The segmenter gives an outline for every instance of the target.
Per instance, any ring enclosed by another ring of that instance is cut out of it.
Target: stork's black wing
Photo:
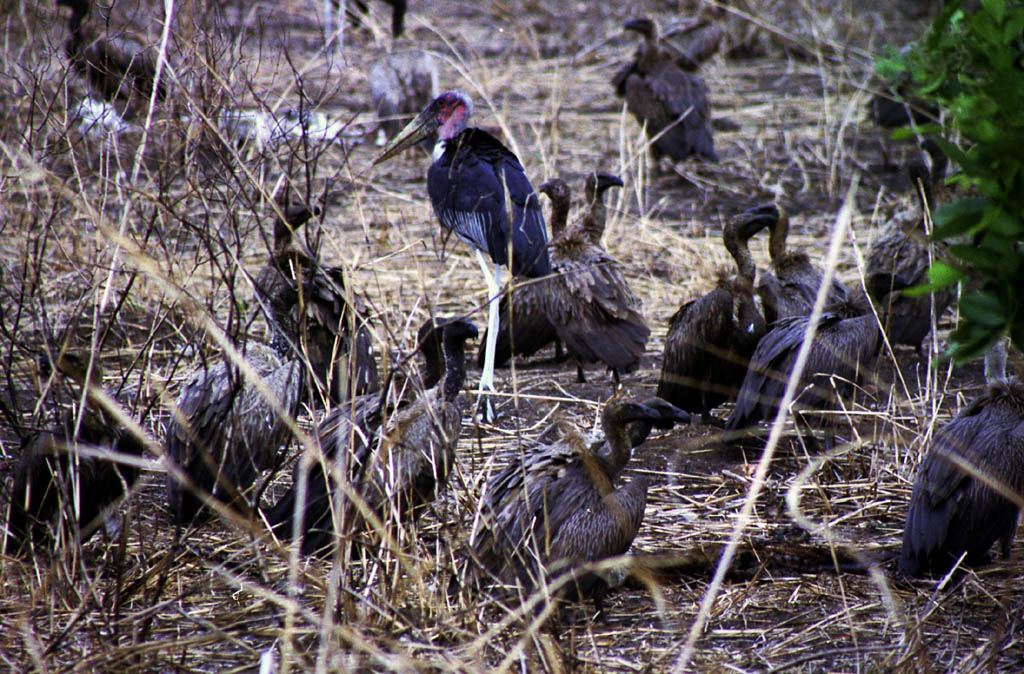
[[[539,277],[550,273],[545,225],[537,197],[517,157],[489,133],[476,129],[468,129],[447,143],[442,156],[433,163],[428,172],[428,191],[436,213],[443,226],[478,249],[487,252],[496,264],[508,265],[515,276]],[[509,195],[511,205],[506,205],[505,192]],[[508,254],[509,246],[513,255],[510,263]]]

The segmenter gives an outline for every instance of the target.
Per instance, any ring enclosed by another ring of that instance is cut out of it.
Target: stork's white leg
[[[495,354],[499,325],[499,300],[501,276],[501,265],[494,265],[492,278],[490,262],[478,248],[476,252],[478,261],[484,274],[488,287],[489,306],[487,336],[484,365],[479,387],[480,391],[495,391],[494,382],[494,368]],[[488,400],[488,417],[493,418],[490,402]]]

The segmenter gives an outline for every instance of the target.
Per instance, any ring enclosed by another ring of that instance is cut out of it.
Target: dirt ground
[[[656,570],[640,560],[627,584],[608,593],[600,616],[588,604],[570,607],[540,629],[529,613],[492,598],[448,594],[450,577],[488,475],[560,418],[596,433],[600,407],[615,391],[610,375],[595,367],[580,384],[572,365],[550,361],[550,352],[497,372],[498,418],[492,425],[466,415],[455,474],[444,497],[394,549],[348,565],[301,558],[267,539],[261,525],[217,520],[178,541],[167,511],[159,452],[173,401],[201,354],[216,355],[220,333],[241,346],[267,342],[266,325],[254,317],[251,278],[266,257],[271,233],[268,200],[284,193],[322,205],[322,261],[343,266],[373,315],[377,353],[407,355],[425,317],[467,315],[484,329],[486,289],[474,256],[454,238],[445,245],[425,192],[426,153],[414,149],[376,168],[367,73],[387,49],[429,48],[440,66],[442,89],[460,87],[475,99],[474,123],[498,135],[518,154],[533,184],[562,175],[580,196],[584,174],[596,169],[619,174],[626,186],[611,192],[606,247],[623,265],[653,331],[641,366],[622,378],[626,395],[653,395],[669,318],[679,305],[709,290],[728,255],[720,241],[724,219],[759,202],[777,200],[793,215],[790,241],[822,265],[843,203],[852,196],[852,228],[842,239],[836,274],[857,288],[869,244],[892,215],[914,202],[900,167],[919,152],[913,142],[892,142],[866,118],[865,102],[876,89],[871,55],[917,36],[925,23],[907,19],[897,3],[840,1],[543,3],[528,0],[411,3],[404,36],[391,40],[387,5],[372,2],[369,27],[345,30],[343,50],[323,46],[324,6],[306,0],[176,5],[169,48],[172,93],[143,132],[144,115],[120,135],[88,131],[69,114],[86,89],[63,55],[67,10],[50,4],[2,6],[0,158],[0,434],[5,508],[22,438],[55,422],[70,398],[51,390],[41,402],[36,359],[49,338],[96,347],[108,374],[105,383],[154,441],[144,477],[121,508],[120,535],[102,532],[78,549],[66,544],[33,556],[0,556],[0,662],[16,671],[257,671],[268,652],[280,671],[673,671],[682,667],[687,638],[710,587],[718,553],[736,528],[761,452],[720,448],[713,428],[697,425],[657,435],[639,449],[623,480],[645,475],[651,482],[645,519],[631,553],[642,560],[675,556],[678,563]],[[983,386],[978,364],[957,368],[936,358],[956,317],[950,311],[928,353],[883,349],[875,394],[840,415],[840,446],[827,457],[806,452],[790,431],[769,466],[764,490],[739,537],[741,553],[717,593],[686,669],[735,672],[1022,671],[1021,551],[941,588],[933,580],[912,584],[892,577],[915,468],[931,434]],[[642,132],[608,81],[637,45],[620,25],[643,12],[670,29],[699,16],[723,24],[727,37],[701,71],[710,88],[719,164],[683,162],[659,172],[646,161]],[[254,112],[312,111],[346,126],[332,141],[244,142],[216,121],[238,109]],[[126,25],[156,44],[163,24],[160,4],[120,0],[110,14],[111,31]],[[768,263],[764,236],[752,242],[759,269]],[[271,500],[291,479],[286,467],[266,492]],[[472,406],[478,371],[473,358],[465,400]]]

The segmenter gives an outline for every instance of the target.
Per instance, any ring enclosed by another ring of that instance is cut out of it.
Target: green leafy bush
[[[878,71],[889,78],[908,77],[914,96],[937,103],[944,111],[944,126],[933,125],[902,132],[931,134],[960,170],[954,179],[970,195],[936,210],[934,238],[950,242],[951,261],[936,263],[930,271],[931,290],[963,281],[965,289],[960,302],[961,324],[952,336],[951,355],[962,362],[983,352],[998,336],[1008,333],[1018,348],[1024,347],[1024,251],[1019,243],[1024,239],[1024,2],[1020,0],[982,0],[972,12],[964,11],[962,0],[949,1],[921,40],[903,54],[891,53],[877,62]]]

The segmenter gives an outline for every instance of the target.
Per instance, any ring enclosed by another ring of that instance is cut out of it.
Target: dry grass
[[[454,241],[444,253],[424,188],[425,155],[412,152],[371,172],[372,143],[353,143],[355,130],[370,119],[365,75],[386,41],[378,5],[374,35],[346,33],[344,58],[323,50],[317,2],[179,5],[169,48],[176,96],[142,128],[117,137],[85,133],[66,117],[83,88],[63,58],[64,18],[46,3],[3,10],[0,141],[0,346],[4,475],[15,465],[20,438],[53,422],[64,403],[54,393],[41,402],[33,362],[49,337],[92,347],[107,367],[107,385],[151,440],[147,472],[121,510],[124,533],[27,557],[0,557],[0,662],[18,671],[254,671],[270,649],[282,670],[666,671],[678,667],[722,546],[735,532],[740,553],[710,607],[686,666],[703,671],[1012,671],[1024,661],[1016,559],[970,574],[952,589],[894,583],[883,564],[869,574],[836,572],[828,560],[880,558],[897,549],[914,468],[930,434],[979,387],[978,368],[960,370],[905,352],[883,353],[879,396],[848,409],[851,442],[829,456],[807,455],[790,436],[766,465],[762,493],[741,531],[736,518],[753,485],[758,457],[714,448],[708,428],[683,429],[645,444],[630,471],[653,480],[632,581],[609,595],[600,621],[582,606],[563,613],[558,630],[542,630],[529,609],[467,594],[447,595],[448,583],[488,472],[560,417],[594,429],[599,405],[613,392],[609,378],[595,370],[582,386],[568,370],[544,362],[498,372],[501,416],[494,426],[466,423],[455,477],[434,511],[394,543],[347,564],[303,559],[269,540],[260,525],[221,520],[177,541],[165,509],[160,445],[172,401],[200,355],[266,342],[264,322],[255,316],[250,277],[267,253],[271,198],[287,191],[327,207],[320,233],[326,262],[343,265],[374,311],[378,353],[409,352],[416,327],[428,314],[467,314],[485,324],[485,290],[474,258]],[[710,6],[730,28],[729,44],[747,43],[761,52],[749,60],[713,59],[705,68],[715,114],[738,122],[740,130],[716,134],[720,165],[682,164],[677,177],[648,175],[640,130],[613,95],[607,80],[635,45],[618,30],[627,8],[513,1],[488,3],[413,3],[407,31],[439,56],[445,85],[466,88],[478,102],[477,124],[503,132],[535,183],[560,174],[580,190],[584,173],[596,168],[618,172],[627,184],[612,197],[607,248],[625,264],[654,330],[642,368],[624,380],[632,393],[653,390],[668,318],[679,304],[711,288],[714,268],[728,259],[718,239],[723,218],[762,199],[778,197],[795,215],[792,241],[822,258],[853,174],[861,173],[836,268],[843,281],[856,286],[871,237],[904,200],[897,177],[868,170],[881,161],[882,135],[863,119],[872,50],[915,33],[887,3],[758,2],[759,12]],[[303,107],[351,124],[334,144],[241,145],[204,122],[235,106],[274,111]],[[159,40],[158,9],[122,0],[113,15]],[[666,24],[680,3],[643,2]],[[668,570],[652,560],[683,553]],[[767,248],[758,243],[754,254],[763,267]],[[894,145],[898,163],[914,150]]]

